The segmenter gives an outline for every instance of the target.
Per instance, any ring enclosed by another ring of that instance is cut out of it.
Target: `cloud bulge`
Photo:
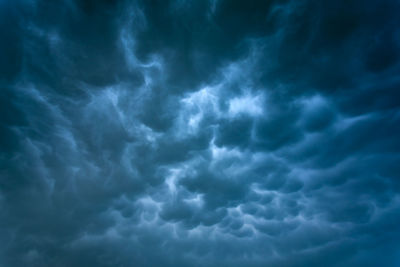
[[[398,266],[400,262],[399,232],[400,210],[400,152],[399,38],[399,1],[340,1],[321,3],[310,1],[124,1],[29,1],[0,1],[0,31],[3,38],[0,51],[0,110],[0,266],[349,266]]]

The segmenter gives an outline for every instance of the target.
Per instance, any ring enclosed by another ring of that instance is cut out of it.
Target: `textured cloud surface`
[[[100,266],[394,266],[400,266],[400,30],[399,1],[310,1],[306,0],[246,1],[228,0],[188,1],[0,0],[0,147],[0,266]]]

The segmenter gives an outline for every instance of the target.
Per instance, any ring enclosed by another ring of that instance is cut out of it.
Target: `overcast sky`
[[[101,0],[0,0],[0,267],[32,267],[251,266],[371,266],[400,267],[400,2],[388,0],[340,0],[336,1],[286,0],[111,1]]]

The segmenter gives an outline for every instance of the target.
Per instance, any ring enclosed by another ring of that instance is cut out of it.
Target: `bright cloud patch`
[[[257,95],[257,96],[246,95],[241,97],[236,97],[230,100],[229,103],[229,114],[232,116],[236,116],[242,114],[246,114],[252,116],[258,116],[263,114],[263,99],[261,96]]]

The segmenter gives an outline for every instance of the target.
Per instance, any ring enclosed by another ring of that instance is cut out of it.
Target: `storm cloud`
[[[0,0],[0,266],[100,266],[400,266],[400,260],[400,15],[400,3],[396,1],[223,0],[186,1]]]

